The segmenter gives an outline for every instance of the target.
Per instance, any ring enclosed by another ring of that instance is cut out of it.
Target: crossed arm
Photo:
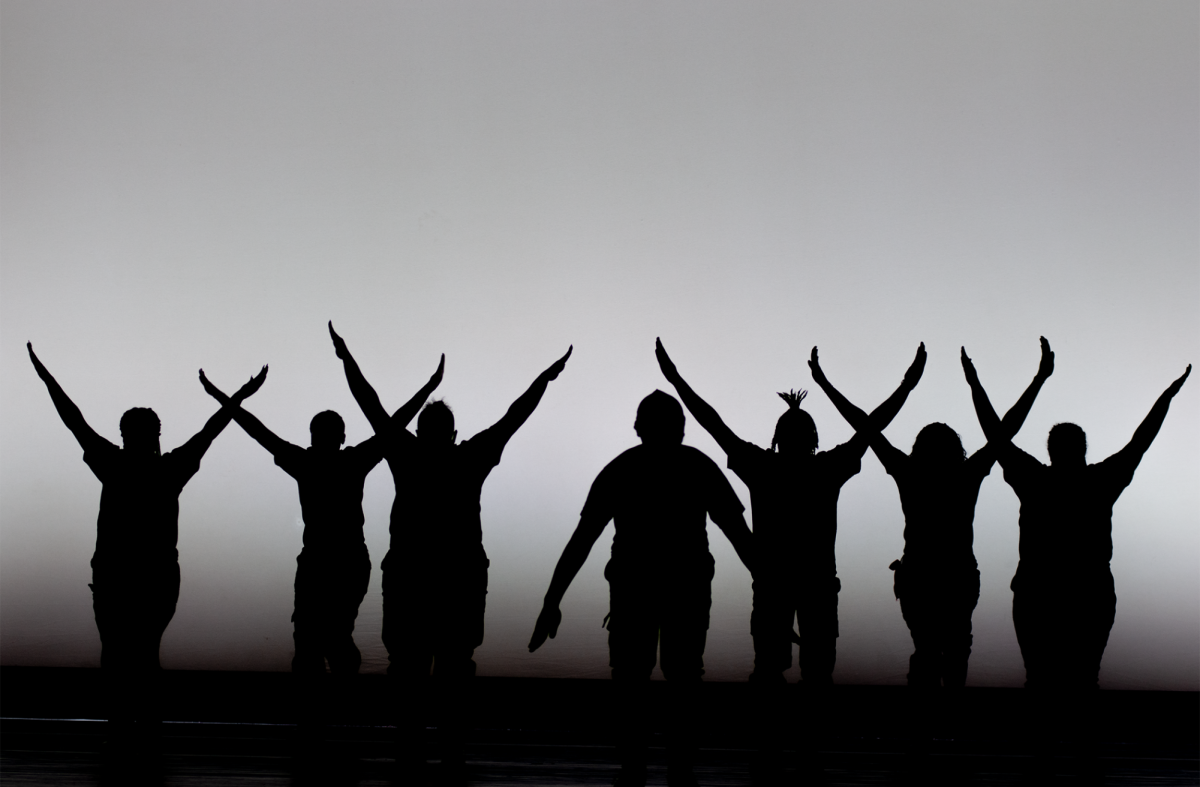
[[[201,369],[198,377],[206,392],[223,405],[223,411],[228,410],[232,418],[253,438],[274,456],[278,457],[289,449],[302,450],[274,434],[255,417],[240,406],[240,401],[225,394],[212,384]],[[266,366],[261,374],[265,376]]]
[[[46,386],[56,409],[63,422],[73,434],[80,445],[86,452],[100,445],[114,445],[97,433],[88,425],[79,409],[68,396],[33,351],[31,342],[27,342],[28,353],[38,375]]]
[[[437,369],[424,386],[389,418],[375,390],[366,380],[342,337],[336,333],[330,320],[329,329],[337,357],[342,360],[347,381],[353,396],[377,434],[382,434],[390,430],[400,431],[404,430],[442,380],[444,371],[444,353]]]
[[[259,390],[264,382],[268,372],[268,366],[264,365],[258,374],[253,377],[236,392],[232,397],[228,397],[229,403],[222,402],[222,407],[209,419],[201,430],[177,450],[187,452],[196,452],[200,457],[207,451],[213,441],[230,422],[243,401]]]
[[[1054,355],[1046,338],[1040,336],[1041,350],[1041,360],[1034,378],[1018,400],[1001,420],[996,413],[980,381],[972,361],[965,352],[965,347],[961,349],[961,360],[965,376],[972,392],[972,398],[978,418],[989,444],[995,446],[1001,454],[1012,447],[1011,441],[1030,412],[1033,403],[1042,386],[1054,371]]]
[[[72,432],[86,452],[99,445],[114,445],[93,430],[86,422],[80,410],[70,399],[33,351],[31,343],[27,343],[28,352],[37,373],[46,385],[55,406],[62,420]],[[265,380],[269,368],[265,365],[258,374],[251,378],[232,398],[226,396],[221,409],[208,419],[204,427],[177,450],[185,452],[196,452],[202,457],[217,435],[226,427],[233,416],[233,409],[259,389]]]
[[[856,431],[850,442],[861,446],[864,451],[867,445],[876,441],[882,431],[896,416],[909,395],[921,378],[926,361],[926,349],[921,342],[912,363],[906,372],[900,386],[869,415],[851,403],[834,387],[820,367],[817,347],[813,348],[809,364],[814,381],[822,388],[839,412]]]
[[[743,441],[726,425],[715,410],[706,401],[702,399],[680,375],[675,365],[669,357],[660,339],[656,338],[655,354],[664,376],[674,387],[688,410],[696,420],[714,439],[726,454],[734,452]]]

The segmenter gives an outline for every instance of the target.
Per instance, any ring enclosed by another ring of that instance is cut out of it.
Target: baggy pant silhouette
[[[422,569],[392,565],[390,558],[386,558],[383,582],[383,641],[389,657],[388,675],[397,731],[397,759],[407,768],[423,768],[425,754],[421,736],[431,706],[437,706],[436,723],[440,731],[443,763],[455,767],[463,765],[462,727],[469,713],[469,683],[477,671],[472,652],[483,642],[489,560],[481,557],[439,571],[426,564]]]
[[[839,635],[838,622],[838,595],[840,591],[840,581],[836,576],[810,579],[764,578],[754,580],[753,610],[751,617],[751,631],[755,652],[753,681],[775,681],[782,678],[782,673],[792,666],[792,624],[796,621],[800,638],[799,659],[802,680],[808,683],[831,683],[836,657],[836,641]]]
[[[914,646],[907,678],[909,686],[924,688],[961,688],[965,685],[972,642],[972,616],[980,595],[980,575],[978,569],[968,565],[957,570],[933,569],[918,569],[902,564],[895,569],[894,592],[899,600],[903,617],[910,630]]]
[[[1032,579],[1018,575],[1012,582],[1014,626],[1026,669],[1026,687],[1034,689],[1088,690],[1097,688],[1101,661],[1115,617],[1116,597],[1112,573],[1107,570],[1076,576],[1067,574],[1051,579]]]
[[[633,570],[614,560],[607,565],[604,573],[610,584],[610,611],[607,622],[610,659],[620,722],[618,748],[622,769],[631,774],[645,773],[647,746],[646,692],[653,668],[658,662],[669,685],[671,719],[667,719],[668,741],[668,766],[671,771],[690,773],[695,755],[696,693],[704,672],[703,662],[711,605],[712,558],[688,571],[667,571],[660,565],[656,572]]]
[[[371,564],[365,546],[342,553],[304,550],[297,559],[297,572],[295,582],[295,604],[293,616],[295,651],[292,668],[295,673],[324,673],[326,658],[333,674],[355,674],[361,665],[361,655],[354,642],[353,633],[359,607],[366,593],[371,571]]]
[[[151,723],[161,721],[158,705],[159,654],[161,639],[175,612],[180,588],[180,572],[177,560],[162,561],[156,564],[112,565],[99,564],[94,560],[92,589],[94,614],[101,641],[101,667],[106,687],[108,713],[112,722],[124,726],[136,720]]]

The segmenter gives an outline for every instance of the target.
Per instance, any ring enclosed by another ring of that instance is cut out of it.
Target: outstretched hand
[[[1167,392],[1171,397],[1175,396],[1180,390],[1182,386],[1190,374],[1192,368],[1191,364],[1189,364],[1182,376],[1177,379],[1168,387]]]
[[[1054,354],[1046,338],[1040,336],[1041,352],[1041,359],[1037,375],[1042,380],[1048,379],[1052,375],[1054,368]]]
[[[440,359],[439,364],[434,374],[430,378],[427,384],[427,387],[432,388],[436,388],[442,381],[444,373],[445,356],[443,352]]]
[[[28,353],[38,375],[44,379],[48,373],[48,372],[36,355],[33,350],[31,342],[27,342]]]
[[[979,377],[972,361],[966,353],[965,346],[961,348],[961,361],[964,373],[969,383],[973,385],[979,383]]]
[[[250,397],[260,389],[265,381],[268,371],[268,366],[264,365],[258,374],[254,376],[235,393],[233,397],[234,401],[239,403]],[[203,372],[201,369],[202,382],[204,381]]]
[[[570,345],[565,355],[558,360],[544,371],[543,375],[547,382],[555,380],[564,369],[567,361],[571,355],[573,350],[573,345]]]
[[[667,380],[673,384],[681,378],[675,365],[666,352],[660,338],[656,338],[655,355],[661,370]]]
[[[528,646],[529,652],[534,652],[544,644],[547,638],[555,638],[563,616],[558,606],[551,606],[545,603],[536,622],[534,631]]]
[[[334,330],[331,319],[328,323],[328,327],[334,346],[336,356],[340,359],[345,360],[349,355],[344,339]]]
[[[814,346],[811,353],[810,359],[808,363],[814,380],[819,385],[824,386],[829,382],[820,366],[818,355],[818,348]]]
[[[205,391],[211,396],[223,404],[229,402],[229,397],[213,385],[206,376],[202,368],[199,371],[199,379]],[[265,374],[265,366],[264,372],[259,374]]]
[[[921,341],[915,357],[912,363],[904,375],[903,382],[910,390],[914,388],[922,377],[924,368],[926,364],[927,355],[924,343]]]

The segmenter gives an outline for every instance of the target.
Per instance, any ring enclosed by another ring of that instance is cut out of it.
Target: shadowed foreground
[[[3,721],[0,730],[0,775],[5,785],[79,784],[252,785],[393,784],[393,730],[386,725],[383,676],[361,676],[354,697],[337,709],[344,724],[331,728],[325,745],[297,751],[292,723],[290,674],[168,672],[164,676],[166,718],[158,758],[138,756],[135,769],[118,768],[104,744],[104,722],[95,721],[101,701],[98,671],[7,667],[0,670]],[[997,785],[1021,784],[1190,785],[1200,784],[1200,695],[1193,693],[1101,692],[1096,708],[1095,745],[1082,745],[1066,730],[1052,730],[1044,739],[1035,734],[1025,692],[1017,689],[966,689],[955,723],[934,723],[932,741],[915,737],[909,694],[905,688],[837,686],[825,735],[816,744],[830,785],[954,784]],[[466,737],[467,776],[472,784],[602,785],[611,783],[616,770],[609,681],[478,678],[478,699]],[[752,706],[747,683],[709,683],[702,686],[703,714],[696,771],[701,785],[748,785],[753,742],[748,714]],[[665,761],[659,711],[664,705],[666,684],[652,683],[650,783],[665,784]],[[789,685],[788,707],[800,710],[804,698]],[[794,717],[780,720],[785,729],[795,726]]]

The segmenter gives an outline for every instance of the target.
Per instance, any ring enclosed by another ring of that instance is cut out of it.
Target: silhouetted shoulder
[[[1099,486],[1105,489],[1112,495],[1113,499],[1131,483],[1142,456],[1138,454],[1134,455],[1121,451],[1100,462],[1088,467],[1088,472],[1096,478]]]
[[[274,455],[274,463],[295,479],[304,474],[309,462],[310,451],[292,444],[288,444]]]
[[[862,456],[866,447],[865,443],[861,448],[855,443],[849,441],[829,450],[819,452],[813,456],[817,469],[831,479],[843,482],[860,472]]]
[[[970,476],[982,478],[989,475],[997,458],[997,453],[989,443],[967,458],[964,469]]]
[[[88,447],[84,453],[83,460],[98,479],[103,483],[108,480],[115,468],[116,464],[120,459],[120,449],[105,439]]]
[[[727,452],[727,467],[741,477],[746,478],[742,473],[756,474],[776,457],[774,452],[743,440],[737,440],[733,449]]]
[[[199,471],[201,461],[208,446],[200,445],[182,446],[161,456],[164,469],[181,488]]]
[[[386,442],[377,435],[373,436],[356,445],[343,449],[342,454],[365,474],[382,460]]]
[[[1014,446],[1000,455],[999,460],[1004,471],[1004,477],[1007,483],[1019,494],[1031,484],[1039,483],[1046,475],[1050,471],[1049,467],[1023,451]]]
[[[703,452],[690,446],[653,446],[639,445],[625,451],[605,466],[593,483],[583,510],[585,517],[612,518],[624,510],[675,503],[696,506],[711,513],[715,520],[729,514],[740,513],[744,508],[719,466]]]
[[[508,438],[504,431],[493,425],[459,444],[456,448],[461,458],[466,460],[481,470],[489,470],[495,467],[500,463]]]

